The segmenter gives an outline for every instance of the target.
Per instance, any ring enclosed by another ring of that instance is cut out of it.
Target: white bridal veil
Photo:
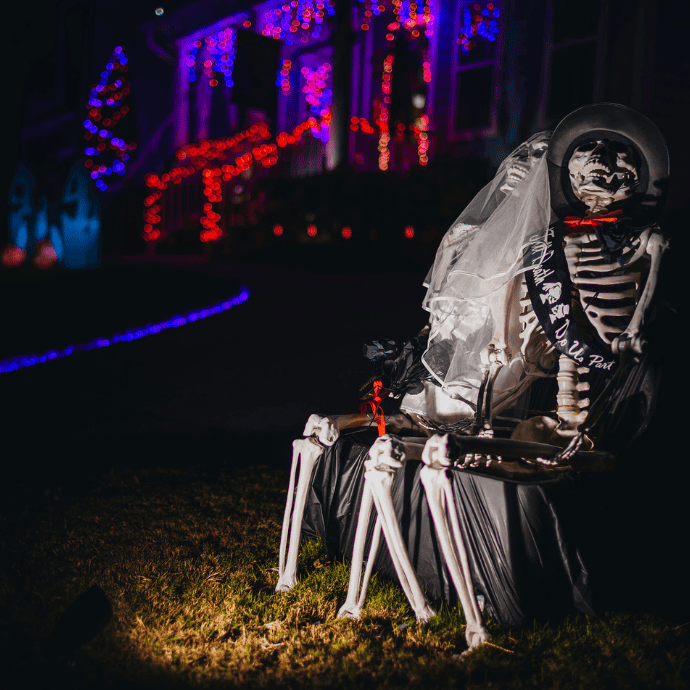
[[[495,334],[505,286],[516,276],[531,267],[523,265],[524,249],[533,242],[545,239],[551,216],[547,161],[545,155],[551,132],[540,132],[524,142],[503,161],[492,181],[477,194],[444,236],[425,284],[428,288],[422,307],[430,312],[430,330],[428,347],[422,358],[425,365],[441,386],[444,393],[452,398],[475,403],[482,371],[480,353],[487,348]],[[440,395],[440,391],[431,391],[432,386],[426,386],[426,394]],[[505,367],[504,377],[511,378],[511,367]],[[512,379],[523,372],[513,367]]]

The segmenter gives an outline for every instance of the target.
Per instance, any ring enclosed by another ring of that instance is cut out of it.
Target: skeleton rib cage
[[[600,339],[610,347],[614,339],[626,329],[633,315],[641,293],[641,278],[649,271],[649,260],[645,252],[651,229],[647,229],[634,238],[622,252],[623,265],[608,262],[603,253],[601,243],[594,232],[565,237],[565,254],[574,288],[577,293],[583,313],[591,325],[595,328]]]
[[[564,237],[564,252],[572,283],[572,305],[576,317],[588,331],[593,329],[608,350],[616,338],[629,326],[642,292],[643,278],[649,271],[649,257],[646,251],[651,229],[647,228],[635,236],[622,251],[622,264],[608,261],[600,241],[594,231]],[[520,291],[520,326],[521,350],[529,369],[548,370],[553,363],[554,346],[547,338],[538,320],[523,279]],[[559,392],[557,398],[559,418],[577,424],[582,423],[589,401],[578,394],[589,389],[589,384],[580,380],[590,371],[587,367],[577,365],[561,354],[558,369]]]

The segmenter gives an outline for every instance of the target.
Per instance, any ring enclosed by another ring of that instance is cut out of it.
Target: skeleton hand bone
[[[612,353],[621,355],[627,352],[636,355],[642,355],[648,343],[641,334],[639,330],[630,333],[626,330],[613,340],[611,344]]]
[[[307,422],[303,434],[306,437],[316,437],[325,446],[332,446],[339,437],[339,431],[331,419],[317,414],[311,414]]]
[[[480,358],[484,366],[489,366],[492,364],[497,363],[501,365],[508,365],[512,357],[512,353],[510,349],[502,338],[494,337],[485,349],[480,352]]]

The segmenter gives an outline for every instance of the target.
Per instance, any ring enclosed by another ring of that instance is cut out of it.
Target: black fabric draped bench
[[[451,470],[453,491],[470,563],[475,592],[486,613],[501,625],[518,626],[536,619],[558,619],[571,613],[593,613],[588,570],[581,555],[582,536],[579,517],[587,508],[587,481],[572,473],[552,477],[541,475],[529,480],[493,476],[473,470]],[[364,479],[364,459],[377,434],[375,427],[343,433],[337,443],[326,450],[317,462],[303,520],[302,533],[305,538],[323,537],[329,557],[351,557]],[[458,601],[444,565],[419,475],[423,463],[409,460],[397,474],[393,486],[393,501],[410,557],[421,584],[431,599],[443,598],[453,605]],[[397,581],[397,576],[383,539],[374,565],[376,571]],[[375,510],[369,526],[368,543],[374,530]]]

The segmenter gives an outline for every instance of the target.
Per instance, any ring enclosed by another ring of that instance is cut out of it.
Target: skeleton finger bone
[[[448,455],[453,465],[462,470],[463,466],[459,464],[458,459],[468,454],[495,455],[500,455],[505,458],[513,458],[534,459],[539,458],[552,459],[564,449],[560,446],[538,442],[510,439],[491,439],[460,435],[453,435],[453,447],[448,446]],[[585,451],[579,450],[571,459],[570,464],[579,469],[590,471],[602,471],[611,469],[615,463],[615,457],[606,451]]]
[[[433,522],[446,565],[460,600],[467,621],[466,638],[469,650],[488,640],[490,636],[483,625],[474,592],[467,554],[462,536],[449,478],[446,469],[452,462],[448,454],[448,436],[433,435],[428,441],[422,456],[425,465],[420,472],[420,479],[424,487]]]
[[[310,438],[298,439],[293,442],[293,454],[290,481],[282,528],[279,561],[279,577],[276,587],[277,592],[289,591],[296,583],[297,562],[303,516],[306,499],[310,487],[313,468],[325,448],[316,439]],[[300,470],[296,493],[295,490],[295,477],[298,465]],[[288,532],[290,536],[289,543],[289,550],[286,557],[286,553],[288,542]]]

